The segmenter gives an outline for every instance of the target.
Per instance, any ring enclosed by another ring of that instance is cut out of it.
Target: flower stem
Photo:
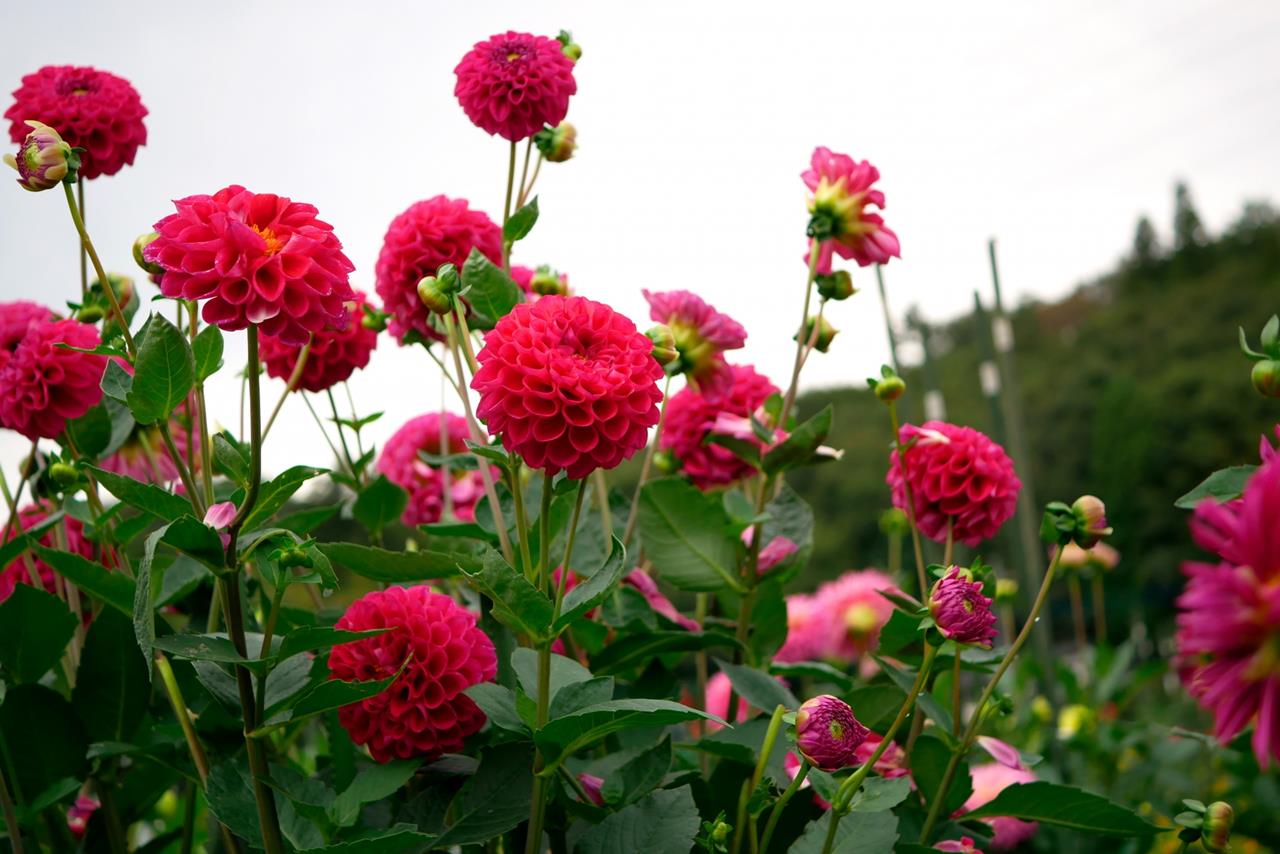
[[[922,602],[927,596],[928,591],[923,550],[915,515],[914,500],[905,465],[905,449],[900,442],[901,431],[896,402],[891,400],[888,405],[893,433],[893,444],[898,453],[898,464],[904,489],[906,509],[912,540],[917,571],[917,578]]]
[[[81,290],[81,296],[82,302],[87,299],[88,293],[87,262],[87,254],[82,241],[79,254]],[[77,176],[76,184],[79,210],[83,222],[85,214],[85,178]]]
[[[1074,637],[1078,652],[1083,654],[1088,646],[1086,623],[1085,618],[1082,586],[1077,571],[1070,574],[1068,581],[1068,589],[1072,613]]]
[[[961,666],[962,662],[960,647],[956,646],[953,665],[952,696],[953,717],[952,728],[952,735],[958,739],[960,732],[962,707],[961,684]]]
[[[583,504],[586,486],[586,478],[579,482],[573,511],[567,536],[567,540],[561,568],[561,574],[555,595],[553,613],[553,621],[559,618],[561,612],[568,579],[570,572],[570,563],[574,548]]]
[[[502,225],[504,231],[511,214],[511,208],[515,179],[515,174],[517,155],[517,143],[513,140],[510,144],[507,182]],[[511,244],[507,240],[504,232],[502,246],[502,267],[505,272],[510,273],[510,264],[509,259]]]
[[[786,710],[785,706],[777,705],[773,712],[757,758],[757,762],[751,776],[744,786],[739,799],[732,846],[732,854],[738,854],[747,835],[747,813],[749,800],[762,781],[764,772],[777,740]],[[754,830],[750,833],[754,841]]]
[[[1026,642],[1046,602],[1057,570],[1062,549],[1058,549],[1050,562],[1035,602],[1020,632],[995,671],[979,699],[963,737],[951,757],[938,790],[931,801],[929,813],[919,838],[919,843],[923,845],[929,838],[938,820],[943,802],[956,773],[959,763],[972,744],[982,720],[984,708],[996,689],[1001,679]]]
[[[14,803],[10,794],[2,769],[0,769],[0,808],[3,812],[7,833],[7,838],[13,854],[23,854],[24,849]]]
[[[1095,643],[1107,643],[1107,628],[1104,585],[1104,578],[1101,570],[1095,568],[1092,583],[1092,600],[1094,613],[1095,631]]]
[[[297,388],[308,360],[311,348],[311,340],[303,346],[299,352],[296,364],[287,381],[286,387],[280,396],[269,417],[263,431],[264,442],[271,429],[286,400]]]
[[[766,826],[758,849],[763,852],[770,851],[769,845],[778,822],[786,806],[794,795],[801,787],[804,782],[811,767],[807,760],[803,760],[796,775],[774,806]]]
[[[667,375],[664,383],[662,404],[654,436],[647,449],[643,460],[640,475],[634,493],[622,541],[624,546],[629,545],[637,523],[641,489],[647,480],[659,442],[664,424],[671,381],[671,376]]]
[[[74,195],[71,185],[63,183],[67,203],[76,229],[80,237],[83,251],[88,254],[104,293],[107,298],[116,323],[120,326],[128,354],[131,360],[136,356],[136,346],[121,307],[85,227],[84,221]]]
[[[778,420],[778,428],[787,429],[786,424],[797,395],[799,375],[803,366],[807,341],[806,330],[821,244],[816,240],[811,240],[811,245],[801,319],[796,337],[797,344],[791,379]]]
[[[533,795],[525,854],[536,854],[540,846],[546,806],[547,780],[541,773],[545,766],[544,756],[540,753],[535,757]],[[551,576],[549,567],[550,537],[549,515],[552,493],[552,475],[544,473],[542,483],[539,521],[539,555],[537,585],[542,592],[547,592]],[[546,724],[549,712],[551,653],[552,641],[549,637],[539,640],[537,648],[537,676],[536,725],[539,729]],[[522,553],[527,563],[529,551],[527,532],[521,538]],[[523,500],[517,504],[518,515],[523,517]],[[567,567],[562,570],[562,583],[568,572]],[[519,524],[523,534],[525,524],[522,520]],[[580,488],[578,502],[580,508],[582,492]]]

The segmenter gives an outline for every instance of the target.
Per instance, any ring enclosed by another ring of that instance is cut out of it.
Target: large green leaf
[[[1112,802],[1102,796],[1074,787],[1040,781],[1008,786],[993,800],[966,815],[965,818],[984,818],[1004,816],[1045,823],[1083,832],[1107,836],[1148,836],[1165,830],[1149,822],[1131,809]]]
[[[1248,480],[1257,470],[1257,465],[1239,465],[1215,471],[1193,489],[1176,500],[1175,506],[1181,509],[1192,509],[1205,498],[1211,498],[1220,503],[1232,500],[1241,495]]]
[[[952,717],[950,711],[946,708],[928,691],[921,691],[917,698],[917,704],[945,733],[952,730]],[[879,656],[871,656],[904,694],[909,694],[915,680],[915,674],[901,669]]]
[[[510,276],[481,253],[479,249],[473,248],[463,265],[462,272],[463,295],[474,311],[483,319],[496,322],[506,315],[520,300],[520,291]]]
[[[471,544],[454,545],[451,539],[448,550],[395,551],[343,542],[320,543],[317,547],[331,561],[362,577],[393,584],[439,579],[458,575],[461,570],[480,570],[481,562],[476,553],[477,545]],[[445,538],[429,540],[429,545]]]
[[[546,760],[548,768],[553,768],[577,750],[587,746],[614,732],[641,727],[661,727],[701,718],[709,719],[724,724],[722,719],[682,704],[664,700],[648,699],[620,699],[589,706],[550,722],[534,734],[535,741]]]
[[[829,404],[819,412],[795,428],[783,442],[766,453],[763,460],[762,467],[766,474],[774,474],[811,462],[815,452],[825,439],[830,430],[833,417],[833,407]]]
[[[186,338],[173,324],[161,315],[153,313],[146,324],[135,362],[133,380],[125,400],[139,424],[151,424],[167,420],[176,407],[185,400],[195,383],[195,363],[191,348]]]
[[[368,854],[417,854],[434,847],[431,835],[408,829],[392,829],[386,831],[376,832],[372,835],[349,841],[332,843],[317,848],[299,849],[299,854]]]
[[[389,797],[405,785],[422,763],[417,759],[404,761],[374,764],[357,775],[348,787],[335,798],[328,808],[328,816],[333,823],[343,828],[356,822],[361,805]]]
[[[261,832],[251,780],[246,770],[234,761],[220,761],[212,764],[205,791],[210,810],[219,821],[235,834],[251,844],[257,845],[261,843]]]
[[[571,685],[590,681],[593,675],[575,660],[552,653],[550,657],[548,703],[552,704],[561,689]],[[533,698],[537,697],[537,664],[538,654],[535,650],[521,647],[512,653],[511,662],[521,688],[527,696]]]
[[[555,622],[553,629],[557,633],[601,603],[615,588],[626,570],[626,549],[616,535],[612,540],[611,551],[603,566],[585,580],[566,593],[562,606],[562,612]]]
[[[75,687],[72,693],[72,703],[80,716],[89,739],[94,742],[129,742],[146,714],[150,690],[148,682],[148,667],[132,651],[135,641],[130,620],[114,609],[105,609],[95,617],[88,633],[78,668]]]
[[[5,694],[0,711],[0,756],[6,757],[13,775],[11,779],[12,796],[20,803],[35,798],[50,787],[68,777],[83,779],[88,741],[81,723],[70,703],[61,694],[43,685],[29,684],[10,688]]]
[[[620,766],[606,778],[601,788],[601,794],[608,804],[626,804],[634,802],[648,793],[664,779],[672,763],[672,750],[670,736],[664,736],[653,746],[641,752]]]
[[[368,530],[375,533],[380,532],[388,525],[399,519],[407,504],[408,496],[405,490],[388,480],[385,475],[380,475],[371,484],[360,491],[353,506],[353,515]]]
[[[621,851],[630,854],[665,854],[689,851],[700,826],[699,813],[690,788],[685,786],[674,790],[663,789],[653,792],[636,803],[609,816],[582,835],[574,849],[575,854],[614,854]]]
[[[741,547],[731,532],[730,522],[719,497],[714,494],[704,494],[683,478],[668,478],[648,482],[640,492],[639,531],[643,548],[659,575],[682,589],[700,591],[717,591],[725,587],[740,588],[737,570]]]
[[[553,603],[518,572],[507,563],[500,553],[490,547],[485,547],[480,569],[476,571],[465,568],[468,576],[477,587],[493,600],[493,613],[496,618],[513,630],[533,638],[541,638],[546,635],[552,623]]]
[[[304,482],[326,472],[326,470],[307,466],[294,466],[261,485],[257,501],[244,522],[243,530],[250,531],[262,524],[283,507]]]
[[[193,512],[191,502],[152,484],[143,483],[117,473],[94,467],[90,467],[99,483],[109,492],[122,502],[164,521],[168,522]]]
[[[911,759],[912,774],[926,803],[931,803],[937,797],[946,768],[952,756],[952,750],[940,737],[926,732],[918,738],[912,750]],[[948,815],[959,809],[972,793],[972,781],[967,762],[961,761],[943,801],[943,814]]]
[[[912,789],[911,777],[903,777],[894,778],[871,777],[864,781],[849,807],[855,812],[874,812],[892,809],[902,802],[909,796]]]
[[[58,597],[25,584],[17,584],[8,598],[0,606],[0,662],[13,680],[22,683],[35,683],[56,664],[73,635],[79,620]]]
[[[735,638],[728,635],[713,631],[696,632],[674,631],[656,631],[630,635],[612,642],[593,658],[593,666],[596,673],[603,674],[618,673],[638,664],[645,664],[656,655],[674,652],[689,652],[717,647],[738,648]]]
[[[134,597],[131,611],[136,640],[150,676],[154,644],[156,637],[154,614],[154,594],[152,582],[152,572],[155,562],[156,550],[168,527],[167,525],[154,531],[146,538],[143,555],[135,579]]]
[[[539,216],[538,199],[537,196],[514,212],[503,225],[503,237],[506,242],[513,243],[522,239],[530,233]]]
[[[892,854],[898,835],[898,819],[891,811],[853,812],[845,816],[838,825],[834,842],[829,854]],[[804,832],[789,850],[789,854],[819,854],[823,851],[832,813],[828,810],[818,819],[808,824]]]
[[[376,696],[388,687],[398,677],[398,673],[383,680],[352,682],[331,679],[322,682],[297,701],[293,706],[259,729],[259,733],[273,729],[287,721],[295,721]]]
[[[453,822],[433,844],[437,848],[482,842],[505,833],[528,818],[532,792],[532,753],[527,742],[494,746],[483,753],[477,773],[465,783],[453,800],[448,810]]]
[[[219,328],[213,325],[207,325],[198,333],[194,342],[193,353],[197,380],[203,381],[213,374],[221,367],[224,348],[224,342],[222,334]]]
[[[515,695],[510,688],[491,682],[482,682],[468,687],[465,692],[480,708],[484,712],[490,723],[499,728],[514,732],[527,734],[529,729],[517,711]]]
[[[126,614],[132,614],[135,595],[135,583],[122,573],[110,571],[100,564],[78,554],[58,550],[37,545],[33,548],[40,558],[84,592]]]

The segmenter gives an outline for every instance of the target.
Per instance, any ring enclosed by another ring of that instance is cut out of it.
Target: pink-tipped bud
[[[583,790],[589,799],[594,805],[602,807],[605,806],[605,801],[602,791],[604,780],[597,776],[586,773],[579,773],[578,778]]]
[[[1076,499],[1071,508],[1076,520],[1076,530],[1073,538],[1077,544],[1086,549],[1091,548],[1112,533],[1113,529],[1107,526],[1105,506],[1101,500],[1091,495],[1086,495]]]
[[[795,721],[797,750],[811,765],[824,771],[832,772],[857,764],[856,752],[870,731],[858,721],[849,705],[832,695],[820,695],[803,702],[796,714]]]
[[[21,145],[17,156],[5,155],[4,161],[19,173],[18,183],[25,189],[35,192],[51,189],[63,182],[74,182],[80,166],[79,154],[59,136],[56,130],[37,121],[25,121],[32,128]]]
[[[942,635],[955,643],[988,647],[997,634],[994,625],[997,618],[991,610],[992,600],[982,595],[982,584],[973,580],[969,570],[953,566],[932,588],[928,605],[935,624]]]
[[[529,290],[533,293],[541,296],[554,295],[566,296],[570,294],[568,276],[557,272],[548,266],[542,265],[535,270],[529,281]]]
[[[576,150],[576,129],[570,122],[563,121],[554,128],[548,127],[534,135],[534,143],[540,152],[547,161],[555,163],[565,162],[571,159]]]
[[[653,327],[646,332],[646,336],[653,342],[653,357],[661,365],[666,366],[675,362],[680,356],[672,330],[666,324],[660,324]]]
[[[1251,372],[1251,380],[1255,389],[1264,396],[1272,398],[1280,398],[1280,361],[1269,359],[1263,359],[1255,363]]]
[[[1227,802],[1218,801],[1209,804],[1205,811],[1203,819],[1201,845],[1211,854],[1221,854],[1230,850],[1229,841],[1234,822],[1234,810]]]

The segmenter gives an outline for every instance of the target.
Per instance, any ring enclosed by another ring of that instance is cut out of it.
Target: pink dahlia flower
[[[25,557],[19,556],[0,569],[0,602],[6,600],[13,592],[17,584],[32,584],[30,569],[35,569],[39,586],[47,592],[54,593],[54,570],[32,552],[28,552]],[[7,532],[5,543],[37,525],[48,517],[53,509],[43,504],[32,504],[19,510],[17,530],[13,530],[6,524],[3,529]],[[67,515],[59,524],[65,526],[68,551],[93,560],[93,545],[85,538],[82,523]],[[55,533],[50,529],[40,536],[39,543],[46,547],[57,548]]]
[[[357,370],[366,367],[377,344],[377,332],[362,325],[363,307],[369,303],[364,292],[354,291],[353,299],[347,306],[348,314],[345,327],[329,326],[313,333],[310,343],[310,350],[297,387],[306,391],[320,392],[348,379]],[[287,381],[293,374],[302,346],[289,343],[271,336],[262,336],[260,343],[260,355],[270,376]]]
[[[947,840],[938,842],[934,847],[935,850],[946,852],[953,852],[956,854],[983,854],[982,850],[975,847],[975,843],[973,839],[963,835],[960,840]]]
[[[498,135],[513,142],[526,139],[547,126],[556,127],[566,117],[570,98],[577,90],[573,74],[574,62],[565,55],[561,43],[555,39],[509,31],[476,44],[463,58],[455,69],[456,78],[455,95],[467,116],[474,124],[491,135]]]
[[[822,274],[831,273],[831,257],[833,252],[862,266],[887,263],[890,258],[900,257],[900,246],[896,234],[885,226],[881,216],[867,209],[872,206],[883,209],[885,203],[884,194],[873,186],[880,176],[878,170],[867,161],[856,162],[847,155],[835,153],[824,147],[817,147],[812,155],[810,168],[800,176],[810,192],[809,211],[816,218],[825,219],[828,238],[821,239],[818,272]]]
[[[890,577],[875,570],[848,571],[838,578],[820,586],[815,593],[815,608],[825,634],[823,656],[850,662],[875,649],[880,631],[892,615],[894,607],[880,592],[901,593]]]
[[[391,629],[383,634],[336,646],[327,659],[331,678],[347,681],[364,681],[388,678],[405,666],[399,677],[382,694],[339,708],[339,720],[356,744],[365,744],[377,762],[418,757],[429,759],[461,750],[465,739],[483,727],[485,715],[463,691],[473,685],[495,678],[497,667],[494,643],[476,626],[476,616],[446,596],[420,585],[408,588],[396,587],[370,592],[353,603],[335,626],[346,630]]]
[[[989,648],[998,633],[994,626],[997,618],[991,608],[993,600],[984,596],[982,583],[972,580],[972,574],[952,565],[946,575],[935,582],[929,596],[928,607],[936,626],[942,635],[958,644],[973,645]]]
[[[409,420],[385,443],[377,464],[379,470],[391,481],[406,491],[410,497],[401,521],[410,526],[440,522],[445,506],[445,472],[422,459],[423,453],[439,456],[468,452],[465,441],[470,435],[466,420],[461,415],[429,413]],[[463,521],[474,521],[475,505],[483,494],[482,474],[478,470],[455,469],[449,471],[447,477],[454,516]]]
[[[754,709],[739,695],[737,696],[736,711],[731,717],[729,713],[729,697],[733,690],[729,677],[724,672],[717,672],[708,679],[705,692],[706,702],[705,711],[733,724],[746,721]],[[705,726],[707,732],[714,732],[722,729],[722,724],[707,719]]]
[[[418,296],[417,285],[423,277],[434,276],[441,265],[452,262],[459,270],[474,247],[495,264],[501,263],[501,229],[482,211],[471,209],[465,199],[453,199],[439,195],[413,204],[390,222],[376,265],[376,290],[391,318],[389,324],[390,333],[403,344],[411,333],[424,340],[443,340],[444,336],[429,324],[429,313]]]
[[[132,84],[118,76],[89,67],[65,66],[47,66],[23,77],[19,88],[13,92],[14,102],[3,114],[10,123],[10,136],[13,143],[21,142],[27,134],[26,120],[37,120],[54,128],[70,146],[84,149],[80,174],[85,179],[114,174],[134,161],[137,149],[146,142],[147,132],[143,119],[148,113]]]
[[[869,730],[858,721],[847,703],[831,695],[819,695],[804,702],[796,712],[795,719],[797,751],[817,769],[832,772],[857,764],[856,750],[868,737]]]
[[[695,294],[685,290],[679,290],[654,293],[644,289],[643,295],[650,304],[650,319],[668,326],[672,332],[680,361],[680,371],[689,373],[699,378],[707,377],[723,369],[723,352],[740,348],[744,347],[747,334],[745,328],[729,316],[719,312]]]
[[[991,801],[1009,785],[1036,782],[1036,777],[1030,770],[1010,768],[998,762],[973,766],[971,770],[973,792],[957,813],[958,816],[977,809]],[[992,827],[994,832],[990,849],[994,851],[1010,851],[1035,836],[1039,824],[1006,817],[980,819]]]
[[[812,594],[798,593],[786,597],[788,631],[785,641],[773,658],[777,661],[790,663],[823,659],[827,655],[830,647],[830,619],[820,611],[816,597]]]
[[[1021,483],[1014,470],[1012,461],[1000,446],[977,430],[938,421],[930,421],[921,426],[906,424],[900,430],[900,442],[904,449],[905,464],[900,466],[898,450],[891,451],[886,481],[891,486],[893,505],[905,511],[907,507],[903,468],[913,495],[916,520],[922,533],[939,543],[946,539],[949,519],[954,523],[954,539],[972,548],[995,536],[999,529],[1015,512]]]
[[[890,779],[904,777],[910,774],[907,757],[905,750],[895,742],[890,744],[876,761],[872,769],[879,775]],[[860,744],[855,753],[856,764],[861,765],[868,761],[878,748],[883,740],[882,736],[874,732],[869,732],[865,740]]]
[[[78,839],[83,837],[87,829],[88,824],[94,812],[100,807],[100,803],[96,798],[84,795],[78,795],[72,806],[67,809],[66,818],[68,830]]]
[[[253,324],[264,334],[299,346],[328,325],[344,327],[348,318],[347,302],[354,298],[348,278],[354,268],[329,224],[318,219],[316,207],[272,194],[255,194],[235,184],[210,195],[194,195],[174,202],[177,212],[158,221],[154,227],[159,236],[144,249],[144,258],[165,268],[159,286],[166,297],[206,301],[201,315],[208,322],[226,330],[241,330]]]
[[[564,470],[570,479],[580,480],[596,469],[612,469],[645,446],[649,429],[658,422],[662,368],[652,356],[652,342],[628,319],[604,304],[581,297],[550,296],[517,306],[485,335],[485,344],[477,356],[480,366],[470,385],[480,396],[477,414],[508,449],[519,454],[530,467],[552,475]]]
[[[704,441],[722,416],[732,416],[741,419],[749,418],[770,396],[778,391],[776,386],[750,366],[731,365],[700,388],[687,387],[668,399],[666,417],[660,440],[661,447],[670,451],[681,461],[683,473],[700,489],[706,490],[732,483],[755,474],[754,468],[725,447]]]
[[[0,302],[0,370],[25,337],[29,328],[32,324],[56,319],[54,312],[45,306],[33,302],[23,301]]]
[[[64,349],[57,345],[64,344],[79,348],[92,349],[101,343],[98,330],[93,326],[69,319],[49,322],[33,321],[17,346],[0,363],[0,426],[15,430],[30,439],[55,438],[62,434],[67,422],[85,414],[102,399],[100,383],[105,369],[106,357]]]
[[[605,802],[602,791],[604,779],[584,772],[577,775],[578,779],[584,791],[591,802],[595,805],[601,807],[605,806]]]
[[[1252,750],[1263,768],[1280,759],[1280,665],[1276,652],[1280,647],[1280,524],[1280,460],[1266,462],[1249,480],[1240,499],[1221,505],[1208,498],[1197,507],[1192,524],[1193,536],[1201,547],[1217,552],[1219,563],[1187,562],[1182,567],[1189,580],[1178,600],[1177,645],[1184,682],[1197,701],[1215,715],[1215,736],[1225,745],[1248,726],[1253,725]]]

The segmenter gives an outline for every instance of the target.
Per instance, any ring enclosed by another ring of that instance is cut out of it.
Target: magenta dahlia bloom
[[[26,557],[18,557],[0,569],[0,602],[6,600],[13,592],[17,584],[33,584],[27,563],[36,571],[38,586],[52,594],[55,590],[55,570],[32,552],[28,552]],[[4,541],[8,542],[46,519],[54,508],[42,503],[29,505],[18,511],[18,524],[11,528],[6,524],[2,528],[7,534]],[[70,516],[65,516],[62,524],[66,533],[68,551],[90,559],[94,558],[93,544],[85,537],[82,523]],[[48,530],[38,539],[41,545],[52,548],[58,547],[54,530]]]
[[[895,742],[891,742],[874,764],[873,769],[878,775],[889,779],[904,777],[910,774],[906,751]],[[860,766],[870,760],[883,741],[883,737],[874,732],[869,732],[866,738],[855,752],[855,765]]]
[[[1215,715],[1215,736],[1225,745],[1248,726],[1253,725],[1252,748],[1261,767],[1280,760],[1280,670],[1276,650],[1280,648],[1280,495],[1280,459],[1266,462],[1250,479],[1241,498],[1220,506],[1208,498],[1197,507],[1191,528],[1198,545],[1217,553],[1218,563],[1189,562],[1182,565],[1189,582],[1178,599],[1177,646],[1184,682],[1197,701]]]
[[[728,350],[739,349],[744,346],[747,335],[745,328],[734,319],[718,311],[695,294],[685,290],[679,290],[655,293],[643,289],[644,298],[649,302],[651,319],[670,327],[680,359],[680,370],[702,378],[723,369],[723,353]]]
[[[1030,770],[1011,768],[998,762],[971,766],[973,792],[958,812],[956,816],[975,810],[991,801],[1009,785],[1035,782],[1037,778]],[[997,817],[980,819],[993,828],[992,851],[1009,851],[1031,839],[1038,831],[1038,823],[1007,817]]]
[[[855,161],[847,155],[835,153],[824,147],[817,147],[812,155],[810,168],[801,174],[802,179],[810,192],[809,209],[815,220],[823,219],[826,229],[821,239],[818,272],[825,275],[831,272],[831,257],[833,252],[843,258],[853,260],[860,266],[887,263],[890,258],[900,257],[900,246],[896,234],[885,226],[881,216],[868,210],[868,206],[885,207],[884,193],[872,187],[880,176],[878,170],[867,161]]]
[[[347,305],[348,314],[345,327],[327,326],[313,333],[310,343],[310,350],[297,388],[313,392],[320,392],[348,379],[355,371],[366,367],[377,344],[377,331],[363,326],[363,308],[368,302],[365,294],[357,290],[353,292],[353,299]],[[269,375],[287,382],[295,369],[302,346],[289,343],[275,337],[263,335],[260,341],[260,356]]]
[[[48,322],[34,321],[7,358],[0,356],[0,417],[0,426],[15,430],[30,439],[52,439],[61,435],[68,420],[79,418],[99,403],[102,395],[100,384],[105,369],[106,357],[60,348],[60,343],[89,350],[102,343],[96,327],[68,319]]]
[[[786,597],[788,631],[784,643],[774,656],[776,662],[796,662],[818,660],[826,656],[829,646],[829,622],[819,610],[815,596],[804,593],[796,593]]]
[[[803,702],[795,716],[797,752],[813,766],[823,771],[832,772],[857,764],[857,748],[868,738],[869,730],[858,721],[847,703],[831,695],[820,695]]]
[[[946,575],[936,581],[929,596],[928,607],[937,628],[942,635],[958,644],[973,645],[989,648],[998,633],[994,626],[997,618],[991,608],[993,600],[984,596],[982,583],[973,580],[969,572],[952,565]]]
[[[658,422],[662,368],[652,356],[652,342],[637,330],[633,322],[604,304],[581,297],[546,296],[535,303],[519,304],[488,333],[477,358],[481,365],[470,385],[481,395],[476,413],[509,450],[519,454],[530,467],[553,475],[564,470],[569,478],[579,480],[597,469],[612,469],[645,446],[649,429]]]
[[[513,142],[526,139],[547,126],[556,127],[566,117],[570,98],[577,90],[573,74],[574,62],[564,54],[561,42],[551,38],[509,31],[476,44],[463,58],[455,69],[456,78],[455,95],[467,116],[474,124],[491,135],[498,135]]]
[[[500,265],[502,248],[501,229],[484,212],[470,208],[467,201],[439,195],[413,204],[390,222],[376,266],[376,290],[391,318],[389,324],[390,333],[403,344],[412,332],[424,340],[443,340],[444,336],[430,325],[428,312],[418,295],[417,286],[422,277],[434,276],[441,265],[452,262],[460,271],[472,248],[477,249],[491,261]]]
[[[356,744],[365,744],[377,762],[418,757],[433,759],[442,754],[461,751],[465,739],[481,729],[486,716],[464,692],[470,686],[495,678],[497,667],[494,643],[476,626],[477,617],[449,598],[424,586],[406,588],[398,586],[371,592],[352,603],[335,628],[356,631],[389,627],[386,633],[334,647],[327,660],[331,678],[346,681],[365,681],[389,678],[404,666],[404,672],[385,690],[374,697],[339,708],[339,720]]]
[[[750,417],[778,389],[773,383],[750,366],[728,365],[725,370],[698,388],[687,387],[668,399],[666,418],[660,438],[660,446],[672,452],[682,463],[682,472],[700,489],[706,490],[732,483],[755,474],[755,469],[727,448],[703,442],[721,416],[726,415],[741,419]]]
[[[10,136],[13,143],[21,142],[27,134],[26,120],[36,120],[52,127],[70,146],[84,149],[80,174],[85,179],[114,174],[134,161],[137,149],[147,141],[147,131],[143,120],[148,113],[132,84],[118,76],[86,66],[47,66],[23,77],[19,88],[13,92],[14,102],[3,114],[10,123]]]
[[[1011,460],[1002,448],[979,431],[939,421],[930,421],[921,426],[906,424],[902,426],[899,439],[904,449],[904,464],[900,465],[898,450],[891,451],[886,481],[891,486],[893,505],[905,511],[907,507],[903,468],[913,494],[916,521],[922,533],[939,543],[946,539],[948,519],[953,520],[955,540],[972,547],[995,536],[1001,526],[1014,514],[1021,485]]]
[[[408,493],[409,499],[402,517],[404,524],[411,526],[440,522],[444,512],[446,475],[441,469],[426,462],[422,457],[423,453],[439,456],[469,452],[464,441],[470,436],[467,421],[461,416],[453,414],[428,413],[411,419],[398,429],[384,445],[377,464],[378,470]],[[473,521],[476,504],[483,494],[482,474],[478,470],[455,469],[448,472],[447,478],[453,513],[460,520]]]
[[[23,339],[32,324],[56,319],[55,312],[44,306],[30,301],[12,301],[0,303],[0,370],[4,366]]]
[[[154,227],[159,236],[144,249],[144,258],[165,268],[159,286],[166,297],[206,301],[201,315],[208,322],[226,330],[241,330],[253,324],[264,334],[300,346],[326,326],[345,326],[349,314],[346,305],[354,296],[347,279],[354,268],[329,224],[318,219],[316,207],[272,194],[255,194],[235,184],[210,195],[194,195],[174,202],[177,212],[158,221]]]

